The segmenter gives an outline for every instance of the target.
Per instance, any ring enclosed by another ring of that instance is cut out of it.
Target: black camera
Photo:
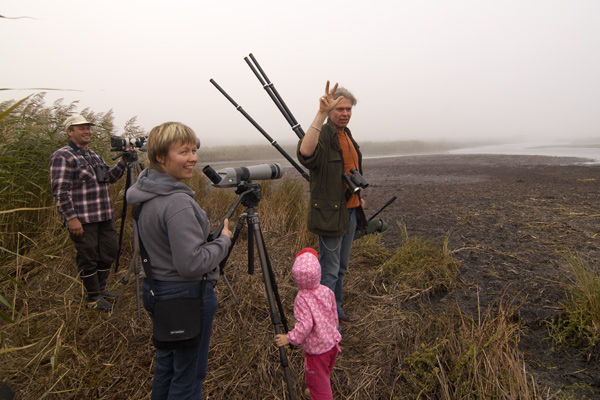
[[[119,152],[128,150],[131,148],[135,148],[145,150],[145,144],[147,137],[128,138],[124,138],[119,136],[111,136],[111,151]]]
[[[369,185],[362,175],[354,168],[350,169],[351,174],[353,175],[349,175],[346,173],[343,174],[343,178],[352,193],[356,193],[365,188]]]

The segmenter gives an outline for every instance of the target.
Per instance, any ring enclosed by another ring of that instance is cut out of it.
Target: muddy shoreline
[[[377,211],[394,195],[399,198],[377,216],[389,223],[390,229],[383,237],[384,244],[392,248],[400,244],[400,224],[404,224],[409,235],[433,239],[447,237],[450,249],[461,264],[459,275],[462,287],[433,300],[440,306],[457,305],[464,311],[476,317],[479,310],[494,306],[502,296],[518,309],[517,315],[528,329],[520,344],[528,365],[537,375],[540,383],[555,388],[565,387],[576,382],[584,382],[596,388],[599,396],[600,369],[581,354],[573,354],[567,359],[560,359],[565,355],[550,354],[548,346],[542,342],[545,335],[544,323],[560,312],[560,303],[565,297],[565,288],[572,276],[566,257],[570,254],[577,254],[589,261],[600,259],[600,166],[587,164],[585,159],[536,156],[490,155],[426,155],[388,158],[366,159],[364,163],[364,176],[371,185],[363,191],[367,202],[366,215],[370,216]]]

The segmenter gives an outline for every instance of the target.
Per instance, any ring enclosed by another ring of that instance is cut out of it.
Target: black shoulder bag
[[[158,299],[154,292],[154,282],[152,272],[152,268],[148,254],[138,233],[142,263],[149,284],[153,307],[153,343],[156,348],[161,349],[178,349],[196,346],[200,341],[202,332],[203,296],[207,279],[202,279],[201,298],[190,298],[182,297],[163,300]],[[135,214],[136,223],[140,210],[136,209]]]

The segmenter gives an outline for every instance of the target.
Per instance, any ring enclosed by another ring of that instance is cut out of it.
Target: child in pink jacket
[[[310,395],[312,400],[333,399],[330,381],[330,375],[340,349],[338,344],[341,339],[341,335],[338,329],[338,318],[335,297],[333,291],[320,283],[321,275],[321,270],[316,251],[311,248],[305,248],[297,254],[292,270],[293,277],[300,289],[295,299],[294,306],[294,314],[296,321],[294,329],[286,334],[275,335],[275,342],[277,346],[283,346],[289,344],[300,345],[305,353],[305,382],[310,391]]]

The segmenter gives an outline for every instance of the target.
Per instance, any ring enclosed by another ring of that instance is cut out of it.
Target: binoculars
[[[343,173],[343,178],[349,189],[352,193],[356,193],[365,188],[369,185],[362,175],[353,167],[350,171],[352,175],[348,175],[347,173]]]

